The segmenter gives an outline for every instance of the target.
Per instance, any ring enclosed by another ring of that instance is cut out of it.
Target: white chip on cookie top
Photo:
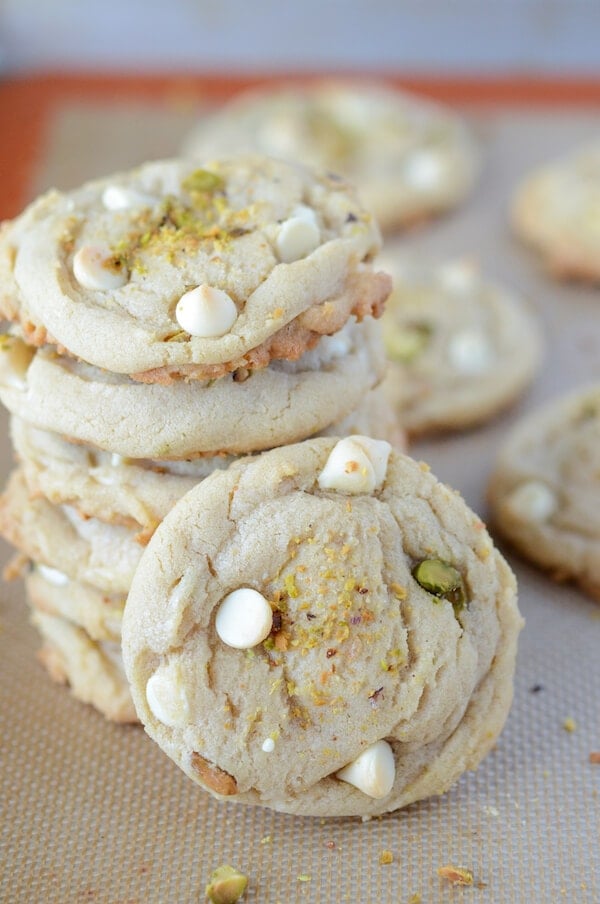
[[[109,290],[115,290],[125,285],[128,280],[128,275],[124,267],[116,267],[113,255],[107,247],[95,244],[82,246],[75,254],[73,260],[73,273],[78,283],[86,289],[102,291]]]
[[[478,268],[474,262],[467,259],[459,259],[455,260],[451,260],[439,266],[437,272],[438,278],[444,289],[452,292],[463,293],[469,292],[476,288],[480,281]]]
[[[540,522],[547,521],[556,511],[558,504],[557,498],[553,490],[546,484],[538,480],[531,479],[517,486],[509,496],[507,503],[512,514],[522,520]]]
[[[272,610],[268,602],[259,592],[247,587],[242,587],[228,594],[222,601],[217,611],[215,622],[216,632],[223,642],[229,646],[238,649],[250,649],[265,640],[271,631],[273,622],[273,615]]]
[[[384,740],[380,740],[363,751],[354,761],[343,768],[336,773],[337,778],[354,786],[367,795],[377,800],[386,797],[392,789],[395,777],[395,763],[393,751],[389,743]]]
[[[351,494],[371,493],[384,482],[391,445],[385,441],[356,435],[340,440],[331,451],[324,468],[318,478],[318,484],[321,489],[328,489]]]
[[[318,246],[321,240],[321,235],[316,216],[315,211],[305,205],[298,205],[293,211],[291,216],[281,224],[276,240],[276,248],[279,259],[285,263],[290,263],[306,256]]]
[[[171,662],[159,667],[149,678],[146,685],[146,699],[149,707],[153,714],[161,723],[170,727],[176,727],[184,724],[189,716],[190,709],[189,702],[182,677],[180,664],[176,662]]]
[[[176,319],[180,326],[191,335],[205,338],[221,336],[228,332],[237,318],[238,314],[236,306],[231,297],[224,291],[216,287],[203,284],[183,294],[176,307]]]
[[[444,178],[445,162],[444,158],[439,152],[429,149],[422,149],[410,154],[405,163],[405,177],[409,186],[420,191],[430,191],[436,189]]]
[[[102,203],[106,209],[112,211],[125,210],[131,208],[138,207],[153,206],[157,199],[149,195],[125,186],[114,184],[106,187],[102,194]]]
[[[475,375],[485,372],[492,364],[493,352],[489,341],[480,329],[466,328],[455,333],[448,342],[447,351],[448,360],[459,373],[467,375]]]

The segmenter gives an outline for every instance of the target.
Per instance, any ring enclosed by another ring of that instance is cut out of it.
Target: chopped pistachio
[[[401,327],[392,327],[388,325],[384,333],[384,342],[388,358],[399,363],[409,364],[417,358],[426,348],[432,335],[432,326],[424,321]]]
[[[223,189],[225,184],[223,178],[216,173],[200,168],[189,174],[182,182],[182,188],[191,193],[199,192],[206,193],[212,193]]]
[[[224,865],[217,868],[212,874],[209,882],[206,888],[206,894],[209,900],[215,904],[235,904],[245,892],[247,884],[247,877],[240,872],[235,868],[228,865]]]
[[[466,601],[465,587],[461,573],[452,565],[440,559],[425,559],[414,568],[412,574],[416,581],[428,592],[438,597],[449,600],[452,604],[456,615],[464,608]]]

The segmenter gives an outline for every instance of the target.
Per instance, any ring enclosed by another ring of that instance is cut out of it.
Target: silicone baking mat
[[[128,904],[200,902],[211,870],[222,863],[232,863],[249,876],[247,902],[354,902],[515,904],[598,903],[600,899],[600,766],[589,763],[590,752],[600,750],[600,608],[573,589],[557,586],[508,552],[520,583],[520,604],[527,623],[521,637],[513,710],[498,744],[476,773],[466,774],[448,794],[374,821],[298,818],[211,800],[179,771],[137,727],[115,726],[72,698],[66,689],[51,684],[34,656],[39,640],[28,624],[20,584],[0,586],[0,827],[2,839],[0,901],[9,902]],[[516,181],[528,168],[597,133],[597,112],[470,111],[484,147],[485,167],[478,189],[462,210],[390,244],[425,255],[466,254],[478,258],[488,273],[523,292],[543,324],[547,349],[542,373],[521,403],[487,427],[414,445],[413,454],[428,461],[437,475],[462,491],[469,504],[485,516],[485,483],[497,449],[509,426],[527,411],[556,394],[600,376],[600,290],[555,285],[545,277],[533,256],[510,236],[506,223],[506,202]],[[68,188],[87,178],[174,151],[195,117],[190,111],[115,104],[59,108],[52,121],[31,193],[51,185]],[[476,883],[470,888],[453,887],[437,876],[437,868],[449,864],[471,869]],[[0,471],[3,479],[12,465],[4,411],[0,416]],[[575,731],[564,730],[566,719],[574,719]],[[2,545],[3,562],[10,552]]]

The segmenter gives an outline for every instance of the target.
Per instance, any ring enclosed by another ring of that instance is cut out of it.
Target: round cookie
[[[58,570],[39,563],[31,563],[31,567],[24,577],[26,591],[29,602],[36,610],[65,619],[76,626],[83,628],[93,641],[109,641],[120,643],[122,617],[127,594],[107,594],[90,585],[71,580],[67,575]]]
[[[388,371],[383,386],[390,403],[394,406],[401,424],[411,434],[420,434],[432,431],[465,428],[487,420],[514,401],[530,382],[539,366],[541,355],[541,336],[536,322],[518,298],[481,275],[473,264],[460,259],[429,265],[401,259],[388,263],[394,278],[394,290],[383,318],[384,340],[388,362]]]
[[[127,594],[143,548],[132,531],[122,526],[105,524],[97,519],[82,517],[71,505],[55,506],[40,495],[32,497],[21,470],[11,473],[6,489],[0,498],[0,534],[29,559],[65,574],[72,580],[85,583],[111,594]]]
[[[378,315],[391,287],[388,275],[374,273],[370,262],[380,245],[378,227],[345,181],[289,163],[253,156],[210,162],[201,167],[188,161],[162,161],[91,183],[69,193],[50,192],[33,203],[18,219],[5,225],[0,238],[0,316],[17,323],[29,343],[57,345],[59,351],[103,369],[129,375],[146,382],[169,382],[178,378],[207,380],[241,368],[261,368],[272,359],[296,359],[322,336],[339,330],[350,316]]]
[[[478,519],[456,493],[436,481],[426,467],[390,449],[389,444],[358,436],[340,440],[321,438],[268,452],[213,473],[175,506],[148,544],[130,590],[123,621],[123,657],[137,712],[148,733],[192,779],[218,797],[310,816],[376,815],[446,790],[465,769],[474,769],[496,741],[510,706],[517,635],[521,626],[514,577]]]
[[[179,498],[215,469],[224,468],[232,461],[231,455],[176,461],[126,458],[89,446],[70,442],[57,434],[34,427],[18,417],[12,417],[10,426],[11,438],[29,489],[34,493],[41,493],[54,504],[71,504],[84,516],[92,516],[108,523],[122,525],[142,531],[141,540],[149,536]],[[367,394],[357,407],[347,418],[324,431],[324,435],[340,436],[360,432],[391,441],[399,448],[403,448],[404,438],[394,413],[379,386]]]
[[[600,141],[586,147],[580,148],[562,159],[536,169],[526,177],[515,192],[511,212],[512,225],[521,239],[533,247],[541,256],[550,273],[560,279],[575,279],[595,283],[600,282]]]
[[[224,453],[247,453],[295,441],[318,432],[352,413],[366,393],[380,382],[385,366],[379,323],[370,318],[359,324],[352,320],[336,335],[322,338],[316,347],[294,362],[278,361],[246,378],[229,375],[210,382],[180,381],[170,385],[144,384],[52,353],[47,349],[33,350],[16,337],[4,337],[0,347],[0,399],[10,411],[39,428],[131,458],[159,458],[174,459]]]
[[[82,702],[91,704],[108,719],[117,722],[130,723],[138,721],[123,668],[119,645],[109,641],[94,641],[85,630],[62,618],[45,613],[34,608],[31,615],[31,621],[41,634],[44,643],[37,655],[53,681],[61,684],[68,683],[74,697]]]
[[[252,90],[237,97],[214,114],[204,118],[185,142],[184,153],[202,159],[210,155],[236,152],[240,149],[269,154],[280,158],[300,159],[318,167],[340,172],[359,186],[361,195],[384,230],[390,230],[442,212],[457,205],[470,190],[479,172],[479,156],[472,136],[455,113],[426,99],[371,83],[346,83],[329,81],[302,88],[293,86],[272,90]]]
[[[573,580],[588,594],[600,602],[600,384],[579,389],[552,401],[528,416],[514,429],[501,450],[490,482],[489,496],[494,522],[500,532],[527,558],[548,571],[555,580]]]

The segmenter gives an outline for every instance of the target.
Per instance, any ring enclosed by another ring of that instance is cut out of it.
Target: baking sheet
[[[137,727],[114,726],[49,681],[34,655],[39,643],[28,623],[20,584],[0,586],[0,902],[127,904],[199,902],[212,868],[231,862],[249,876],[248,902],[382,902],[434,904],[452,902],[553,904],[557,901],[597,904],[600,900],[600,766],[589,764],[589,752],[600,750],[600,608],[573,589],[556,585],[507,551],[519,579],[521,608],[527,623],[521,637],[513,710],[497,745],[476,773],[466,774],[449,793],[375,820],[299,818],[212,800],[186,778]],[[557,286],[546,279],[533,256],[511,237],[506,226],[506,201],[517,179],[532,166],[598,133],[599,111],[481,111],[470,111],[484,144],[486,163],[481,183],[470,202],[459,211],[394,243],[420,254],[466,254],[476,256],[489,274],[523,292],[543,324],[547,349],[542,373],[520,404],[485,428],[414,445],[413,454],[428,461],[437,475],[460,490],[470,505],[485,516],[484,486],[497,449],[511,423],[546,399],[600,376],[600,289]],[[71,106],[55,111],[31,194],[48,186],[71,187],[88,178],[173,152],[194,118],[189,109],[115,106]],[[475,888],[453,888],[437,877],[437,868],[450,863],[474,871]],[[4,411],[0,415],[0,476],[4,479],[12,462]],[[575,720],[576,730],[568,733],[562,726],[567,717]],[[379,862],[383,851],[392,852],[392,863]],[[10,552],[1,544],[2,563]]]

